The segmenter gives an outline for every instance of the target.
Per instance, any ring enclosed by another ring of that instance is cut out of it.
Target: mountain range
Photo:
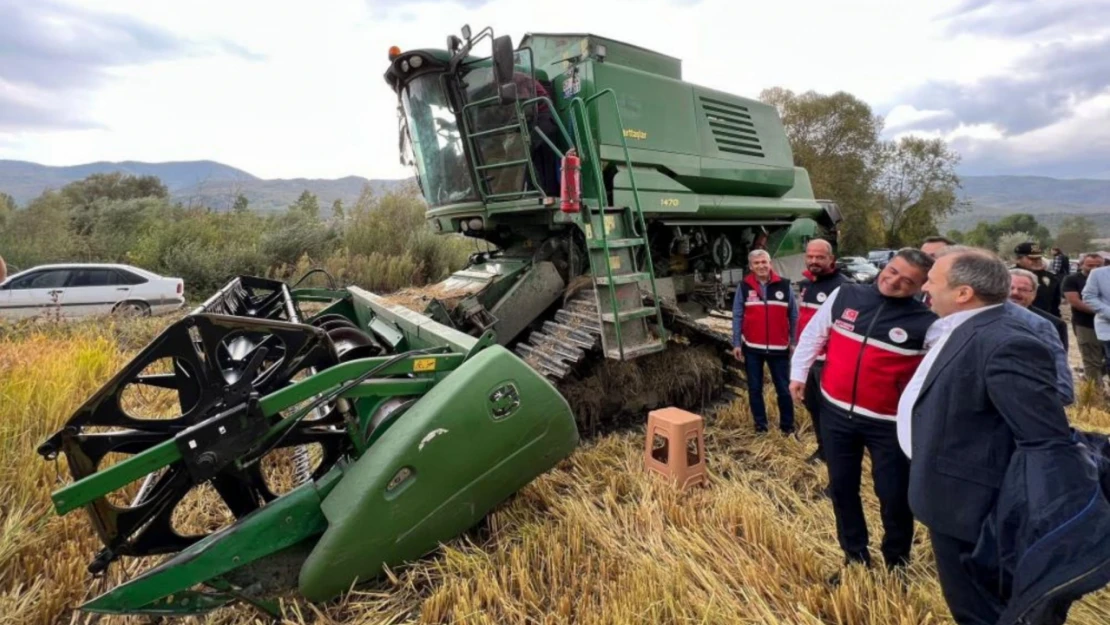
[[[368,179],[356,175],[335,179],[263,179],[237,168],[214,161],[197,161],[150,163],[132,161],[118,162],[100,162],[69,166],[48,166],[24,161],[0,160],[0,191],[11,195],[19,206],[23,206],[48,189],[58,189],[67,184],[97,173],[121,172],[138,176],[151,175],[158,177],[166,186],[172,199],[188,205],[208,206],[218,210],[229,210],[239,193],[247,197],[249,208],[266,211],[288,208],[305,189],[316,195],[322,208],[330,207],[336,199],[342,200],[344,205],[351,206],[367,184],[378,194],[403,184],[408,180]]]
[[[944,225],[944,230],[953,229],[966,230],[972,228],[980,221],[995,222],[1012,213],[1027,213],[1033,215],[1054,233],[1065,217],[1080,215],[1085,216],[1096,224],[1102,236],[1110,236],[1110,180],[1094,179],[1062,179],[1038,176],[961,176],[960,197],[971,204],[970,209],[951,216]]]
[[[385,180],[351,176],[335,179],[263,179],[237,168],[214,161],[198,161],[151,163],[137,162],[101,162],[70,166],[48,166],[22,161],[0,160],[0,192],[10,193],[19,205],[24,205],[47,189],[56,189],[92,174],[118,171],[136,175],[155,175],[166,185],[173,199],[188,204],[209,206],[218,210],[229,210],[239,192],[247,197],[250,207],[256,210],[279,210],[290,206],[305,189],[316,195],[322,208],[329,207],[337,198],[349,207],[367,184],[378,194],[408,182],[404,180]],[[1023,212],[1032,214],[1054,231],[1066,216],[1083,215],[1095,222],[1103,236],[1110,236],[1110,180],[1064,179],[1035,176],[962,176],[960,196],[971,204],[971,208],[951,216],[941,229],[970,229],[979,221],[994,222],[1009,214]]]

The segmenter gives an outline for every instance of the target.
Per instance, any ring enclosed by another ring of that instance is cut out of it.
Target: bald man
[[[802,273],[806,278],[799,282],[800,301],[799,306],[799,318],[795,342],[800,337],[807,324],[836,289],[849,280],[839,270],[836,265],[836,258],[831,244],[823,239],[813,239],[807,245],[805,251],[806,270]],[[817,450],[807,459],[810,463],[824,461],[824,450],[820,433],[820,397],[819,392],[821,375],[825,357],[823,349],[809,371],[804,400],[804,404],[811,417],[817,443]]]

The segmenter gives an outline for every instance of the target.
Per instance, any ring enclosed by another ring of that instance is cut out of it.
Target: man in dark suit
[[[939,255],[924,287],[932,298],[932,309],[940,318],[929,331],[934,343],[901,395],[898,412],[899,444],[910,459],[909,502],[915,517],[928,528],[944,597],[958,624],[994,624],[1007,603],[991,580],[975,579],[960,559],[971,554],[980,536],[984,520],[992,513],[1008,466],[1019,442],[1067,441],[1071,435],[1052,369],[1043,365],[1052,358],[1048,348],[1021,320],[1007,314],[1003,306],[1009,293],[1010,275],[1004,263],[988,251],[952,246]]]

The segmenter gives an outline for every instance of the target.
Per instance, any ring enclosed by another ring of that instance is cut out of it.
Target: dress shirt
[[[989,306],[962,311],[940,318],[930,327],[926,335],[925,346],[927,353],[900,397],[897,416],[897,432],[899,444],[907,457],[911,457],[911,420],[913,407],[917,400],[923,384],[933,364],[943,349],[949,337],[962,324],[977,314],[1003,305],[997,304]]]
[[[1093,270],[1089,275],[1081,296],[1083,301],[1095,311],[1095,317],[1094,324],[1097,338],[1101,341],[1110,341],[1110,267],[1101,267]]]

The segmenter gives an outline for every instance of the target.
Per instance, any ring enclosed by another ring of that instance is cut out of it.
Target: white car
[[[34,317],[44,313],[69,318],[75,318],[111,314],[145,315],[166,313],[182,308],[185,304],[183,279],[161,276],[133,266],[116,264],[71,263],[38,266],[9,276],[0,286],[0,318],[15,319]]]

